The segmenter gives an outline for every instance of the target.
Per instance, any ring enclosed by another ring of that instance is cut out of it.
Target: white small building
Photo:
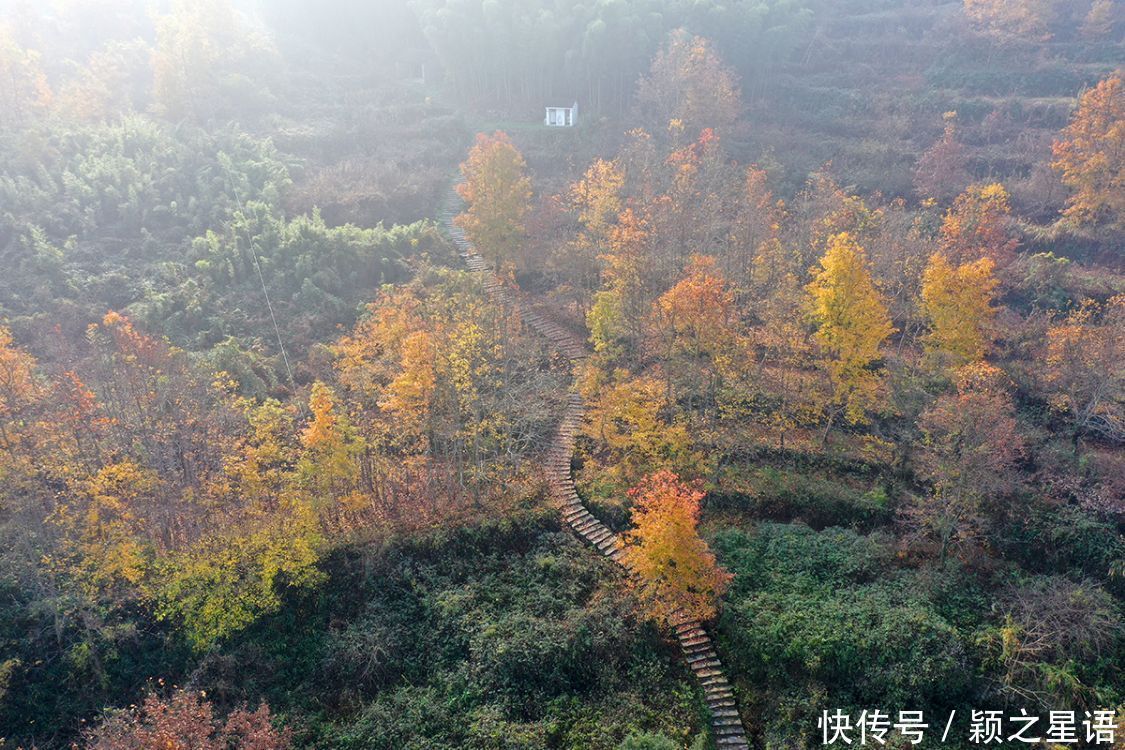
[[[573,127],[576,123],[578,106],[576,102],[571,107],[546,107],[546,111],[544,125],[555,127]]]

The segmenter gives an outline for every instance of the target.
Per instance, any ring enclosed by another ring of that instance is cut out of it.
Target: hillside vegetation
[[[0,606],[0,746],[16,748],[288,748],[690,750],[721,747],[706,687],[675,645],[677,625],[703,622],[734,693],[728,702],[754,748],[822,747],[822,712],[923,710],[933,726],[958,715],[948,747],[969,748],[972,710],[1118,712],[1125,703],[1125,15],[1118,0],[832,0],[565,2],[405,0],[312,2],[0,0]],[[550,493],[556,429],[580,393],[586,410],[569,463],[581,504],[622,539],[621,569],[574,536]],[[579,104],[577,127],[544,127],[543,106]],[[536,330],[563,331],[588,345],[589,357],[566,352]],[[456,249],[463,233],[490,271],[466,271]]]

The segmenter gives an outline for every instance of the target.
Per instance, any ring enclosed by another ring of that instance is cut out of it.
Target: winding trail
[[[564,414],[547,454],[547,476],[552,498],[560,505],[564,519],[574,531],[596,548],[600,553],[621,564],[624,543],[620,537],[600,521],[584,506],[573,482],[571,467],[576,435],[584,418],[585,409],[582,396],[573,388],[568,392]],[[732,689],[726,678],[712,640],[700,622],[685,618],[672,625],[686,662],[701,686],[710,714],[710,722],[718,750],[750,750]],[[572,363],[590,356],[585,342],[535,309],[528,301],[516,295],[490,272],[488,265],[452,220],[463,204],[454,186],[437,215],[469,269],[483,276],[486,290],[496,301],[519,310],[521,317]]]

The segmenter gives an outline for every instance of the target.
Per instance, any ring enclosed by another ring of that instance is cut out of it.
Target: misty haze
[[[1125,0],[0,0],[0,747],[4,750],[789,750],[808,748],[1125,748]]]

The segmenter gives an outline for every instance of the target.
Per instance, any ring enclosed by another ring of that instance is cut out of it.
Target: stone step
[[[681,644],[681,650],[685,657],[694,657],[714,650],[714,645],[708,640],[700,642],[693,646],[685,647]]]
[[[579,533],[585,536],[590,530],[599,526],[600,524],[591,514],[587,517],[583,517],[575,521],[571,522],[572,527]]]
[[[593,543],[600,548],[604,549],[608,549],[617,543],[617,535],[603,524],[597,535],[597,539],[592,539]]]
[[[584,534],[593,544],[597,545],[608,537],[612,536],[612,532],[607,529],[599,522],[595,522],[596,528],[591,528],[584,530]]]
[[[582,515],[569,519],[568,518],[566,522],[573,528],[578,524],[588,519],[593,520],[592,516],[588,515],[588,511],[583,511]]]
[[[617,549],[619,544],[617,537],[611,533],[610,537],[603,540],[595,545],[605,556],[612,556],[611,553]]]
[[[716,748],[719,750],[740,750],[749,748],[745,735],[742,731],[737,733],[725,733],[721,735],[715,733]],[[725,744],[720,741],[724,739],[730,740],[730,744]]]
[[[562,417],[546,456],[547,479],[551,494],[559,503],[563,520],[605,555],[620,563],[625,555],[622,540],[590,513],[575,490],[571,475],[575,442],[583,423],[585,408],[581,393],[568,392]],[[472,246],[463,229],[455,224],[455,218],[465,206],[456,188],[459,180],[451,188],[437,215],[448,236],[460,251],[466,265],[471,272],[479,274],[485,291],[495,303],[514,310],[526,326],[546,339],[558,355],[573,363],[591,355],[586,341],[515,294],[506,281],[493,275],[490,265]],[[672,625],[687,664],[698,680],[711,714],[711,725],[716,747],[720,750],[749,750],[731,687],[721,671],[721,663],[710,639],[699,622],[685,619]]]
[[[718,657],[714,649],[710,648],[704,651],[700,651],[684,655],[686,660],[691,665],[703,660],[709,660],[717,662]]]
[[[697,665],[692,665],[692,668],[697,678],[705,677],[722,676],[722,670],[713,666],[701,667],[697,667]]]
[[[724,736],[745,738],[745,731],[739,721],[735,720],[733,724],[720,724],[712,723],[713,732],[716,737]]]

